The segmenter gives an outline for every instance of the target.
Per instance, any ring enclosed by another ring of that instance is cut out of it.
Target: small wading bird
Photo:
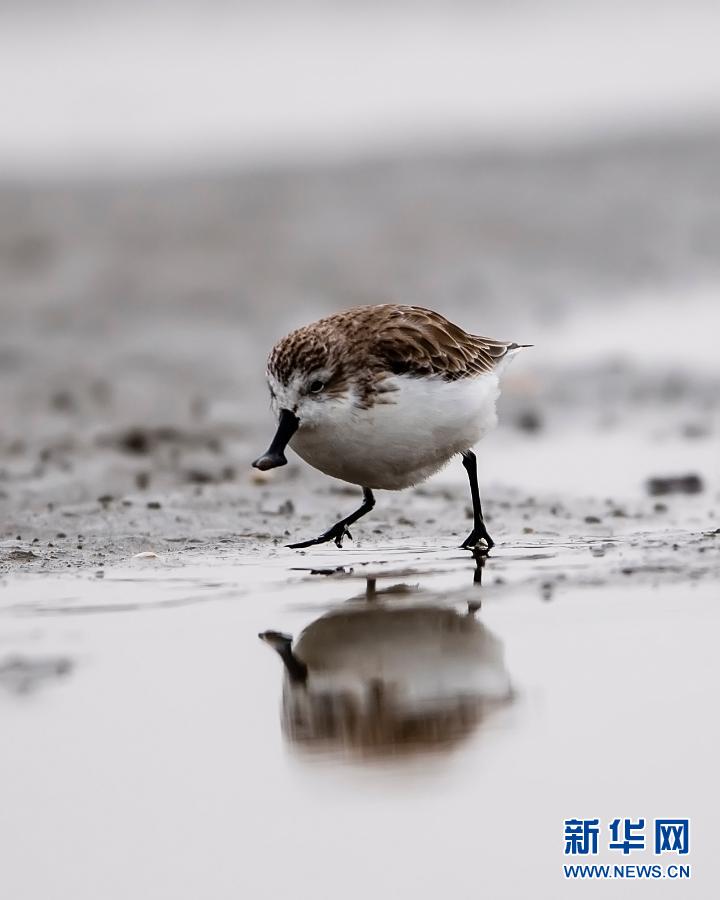
[[[351,525],[374,508],[373,489],[400,490],[423,482],[459,453],[469,478],[475,524],[461,547],[471,549],[483,541],[489,550],[494,544],[484,524],[478,484],[476,456],[471,448],[497,423],[496,403],[499,392],[499,376],[511,357],[525,345],[469,334],[434,311],[412,306],[387,304],[350,309],[298,329],[279,341],[270,352],[267,371],[272,407],[278,419],[277,432],[268,450],[251,464],[265,471],[288,463],[284,453],[288,443],[308,463],[328,475],[363,488],[363,505],[317,537],[287,546],[297,549],[334,541],[339,548]]]

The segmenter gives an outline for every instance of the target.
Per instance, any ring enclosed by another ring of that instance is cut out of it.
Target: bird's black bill
[[[265,453],[252,462],[252,466],[263,471],[282,466],[287,464],[287,460],[283,452],[299,425],[299,419],[289,409],[282,409],[280,412],[278,428],[271,445]]]

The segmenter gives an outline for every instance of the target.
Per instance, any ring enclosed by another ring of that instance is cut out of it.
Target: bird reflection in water
[[[275,631],[265,631],[258,636],[277,651],[284,664],[283,729],[290,742],[310,748],[382,755],[390,755],[452,748],[473,732],[489,712],[511,700],[512,690],[501,643],[476,616],[477,600],[461,612],[438,601],[408,602],[380,592],[369,582],[367,600],[348,602],[313,621],[294,642],[291,636]]]

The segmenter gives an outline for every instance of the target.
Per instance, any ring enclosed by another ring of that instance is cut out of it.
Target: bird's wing
[[[422,376],[436,375],[451,381],[492,372],[509,351],[518,348],[518,344],[469,334],[435,311],[413,306],[388,305],[378,323],[374,343],[377,355],[392,373]]]

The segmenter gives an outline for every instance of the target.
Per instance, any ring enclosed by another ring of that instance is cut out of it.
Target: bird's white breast
[[[370,409],[364,409],[351,402],[333,404],[331,413],[314,427],[300,428],[291,441],[291,447],[312,466],[333,477],[369,488],[398,490],[423,481],[443,466],[452,456],[472,447],[497,423],[496,403],[499,392],[499,381],[496,372],[450,382],[437,377],[391,376],[383,385],[390,389]]]

